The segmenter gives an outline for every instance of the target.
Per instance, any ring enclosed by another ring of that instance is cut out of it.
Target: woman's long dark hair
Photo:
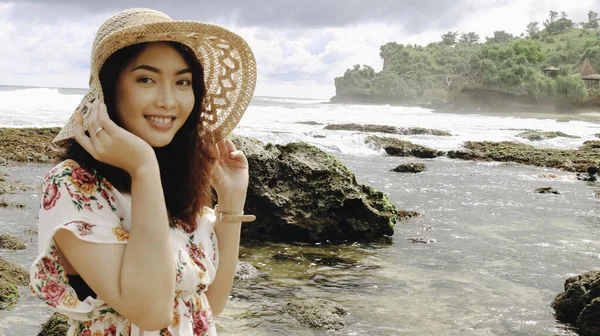
[[[193,52],[187,46],[174,42],[167,42],[180,53],[192,71],[192,87],[195,98],[195,103],[192,111],[187,120],[168,145],[160,148],[154,148],[160,169],[161,179],[166,205],[170,215],[190,226],[190,231],[196,228],[196,216],[200,214],[204,206],[212,206],[210,180],[211,171],[215,161],[208,153],[208,145],[203,143],[199,133],[202,127],[201,114],[204,109],[204,99],[206,90],[203,79],[203,67],[194,56]],[[133,62],[146,47],[145,43],[128,46],[117,51],[106,60],[100,72],[100,79],[108,114],[113,121],[122,127],[116,113],[115,90],[118,76],[125,67]],[[97,160],[72,138],[66,146],[65,150],[57,155],[57,162],[69,159],[75,160],[82,166],[94,169],[120,191],[129,193],[131,189],[131,176],[125,171]]]

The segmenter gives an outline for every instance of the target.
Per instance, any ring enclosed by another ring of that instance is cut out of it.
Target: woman
[[[216,335],[214,317],[223,310],[232,286],[238,255],[241,222],[254,220],[254,216],[243,214],[248,178],[248,164],[244,154],[224,138],[238,123],[253,94],[256,77],[255,60],[247,44],[238,36],[220,27],[189,21],[174,21],[162,13],[147,9],[132,9],[117,13],[98,29],[92,52],[90,88],[73,115],[53,141],[65,149],[56,164],[44,178],[38,228],[38,255],[31,268],[30,289],[55,311],[67,316],[70,326],[67,335]],[[219,204],[211,208],[211,186]]]

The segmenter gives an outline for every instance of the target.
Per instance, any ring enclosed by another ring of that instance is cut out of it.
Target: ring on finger
[[[101,131],[103,130],[103,127],[98,127],[100,128],[96,129],[95,133],[96,135]]]

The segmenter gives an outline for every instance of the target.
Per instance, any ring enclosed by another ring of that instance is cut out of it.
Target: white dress
[[[57,230],[64,229],[72,232],[80,239],[90,242],[105,244],[127,244],[131,225],[131,196],[120,192],[94,170],[84,168],[72,160],[65,160],[51,169],[46,175],[42,185],[38,229],[38,254],[30,269],[30,290],[52,309],[68,317],[70,326],[67,335],[102,336],[110,335],[121,336],[171,336],[215,336],[216,332],[212,314],[205,292],[214,279],[218,263],[218,251],[217,238],[213,229],[215,218],[213,210],[207,207],[195,226],[176,220],[169,224],[176,270],[176,285],[173,300],[173,321],[169,327],[159,331],[143,332],[109,306],[99,297],[88,296],[80,301],[74,288],[70,286],[68,277],[61,263],[53,236]]]

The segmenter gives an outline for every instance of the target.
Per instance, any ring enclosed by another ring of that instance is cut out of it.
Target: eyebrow
[[[131,72],[136,71],[134,70],[143,69],[160,74],[164,73],[159,69],[155,67],[148,65],[139,65],[131,70]],[[186,68],[176,72],[175,75],[180,75],[186,73],[190,73],[192,72],[190,68]]]

